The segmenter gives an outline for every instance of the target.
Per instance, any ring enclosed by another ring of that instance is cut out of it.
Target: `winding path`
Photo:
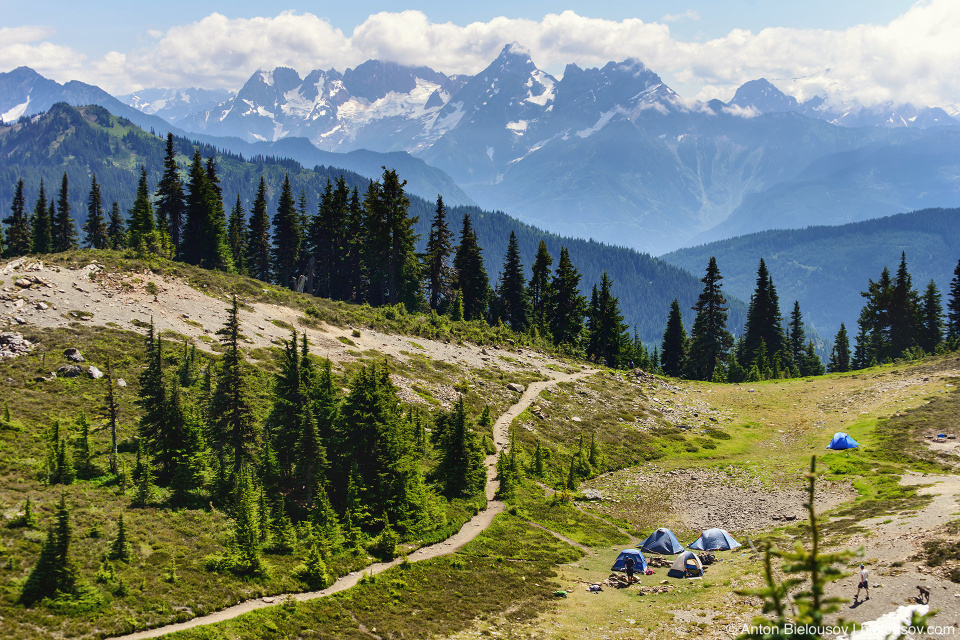
[[[282,594],[246,601],[210,614],[182,622],[115,637],[107,640],[138,640],[159,637],[176,632],[229,620],[249,612],[276,605],[284,599],[291,598],[297,601],[305,601],[325,597],[348,589],[356,585],[364,575],[376,575],[398,565],[403,559],[397,558],[389,562],[376,563],[337,579],[333,585],[322,590],[316,591]],[[456,534],[445,540],[416,550],[407,555],[408,562],[417,562],[438,557],[457,551],[490,526],[495,517],[503,511],[505,505],[494,497],[500,484],[496,479],[496,453],[485,458],[487,469],[487,507],[466,523]],[[493,427],[493,438],[497,452],[505,448],[509,440],[509,428],[512,421],[526,409],[542,391],[561,382],[570,382],[596,373],[597,369],[585,369],[578,372],[566,374],[556,374],[550,380],[530,382],[518,401],[499,416]]]

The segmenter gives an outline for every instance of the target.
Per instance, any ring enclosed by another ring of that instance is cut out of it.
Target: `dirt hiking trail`
[[[175,632],[225,621],[255,610],[277,605],[288,598],[298,601],[306,601],[324,597],[346,590],[356,585],[364,575],[376,575],[400,564],[404,559],[397,558],[389,562],[376,563],[337,579],[330,587],[317,591],[282,594],[250,600],[205,616],[198,617],[187,621],[116,637],[109,640],[137,640],[160,637]],[[417,549],[406,556],[408,562],[419,562],[455,552],[471,541],[491,525],[495,517],[503,511],[505,505],[494,497],[500,483],[495,479],[497,453],[486,457],[487,475],[486,493],[487,507],[462,526],[458,533],[443,541]],[[597,373],[592,368],[574,373],[555,374],[551,380],[533,382],[527,387],[519,400],[499,416],[493,427],[495,445],[498,452],[504,449],[509,440],[509,427],[513,420],[534,401],[542,391],[561,382],[570,382]]]

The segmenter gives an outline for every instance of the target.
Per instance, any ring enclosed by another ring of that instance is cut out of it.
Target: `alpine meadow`
[[[441,6],[428,0],[405,8],[311,7],[297,1],[273,10],[254,5],[66,8],[48,15],[28,5],[9,7],[0,52],[0,639],[325,639],[898,638],[953,635],[960,612],[960,154],[960,97],[945,71],[960,62],[960,10],[948,0],[851,7],[709,4],[565,8]]]

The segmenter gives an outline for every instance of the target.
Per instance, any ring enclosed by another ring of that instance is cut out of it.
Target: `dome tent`
[[[640,550],[650,553],[659,553],[665,555],[674,555],[683,551],[683,547],[679,542],[674,534],[668,528],[659,528],[641,543]]]
[[[827,449],[837,450],[841,450],[855,448],[859,446],[859,443],[846,433],[842,432],[836,432],[834,435],[830,443],[828,444]]]
[[[733,538],[725,529],[713,528],[703,531],[699,539],[688,545],[689,548],[703,551],[714,550],[731,550],[743,546]]]
[[[703,567],[699,558],[692,551],[683,551],[673,563],[667,575],[674,578],[685,578],[689,576],[703,576]]]
[[[624,549],[618,556],[611,570],[614,571],[625,571],[625,561],[628,556],[634,560],[634,572],[641,573],[646,570],[647,566],[646,560],[641,551],[634,549]]]

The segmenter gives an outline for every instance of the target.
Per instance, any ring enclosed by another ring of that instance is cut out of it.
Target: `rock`
[[[26,320],[21,317],[17,316],[18,317],[14,317],[14,321],[18,324],[22,325],[27,324]]]
[[[602,495],[600,491],[596,489],[587,489],[583,491],[584,499],[595,501],[593,500],[598,501],[602,500]]]
[[[82,355],[78,349],[74,348],[69,348],[64,351],[64,356],[70,361],[79,363],[86,361]]]
[[[126,388],[127,384],[124,379],[121,378],[116,381],[117,386]]]
[[[37,303],[36,305],[36,309],[39,310],[44,311],[42,310],[47,310],[49,307],[46,303],[41,301],[42,302]]]
[[[77,377],[83,374],[83,370],[79,366],[75,365],[65,365],[60,367],[57,371],[58,374],[64,377]]]
[[[104,374],[96,367],[91,365],[87,370],[87,374],[93,379],[98,379],[102,378]]]
[[[581,422],[582,420],[581,418],[577,416],[573,416],[572,418],[571,416],[571,420],[575,422]]]
[[[507,386],[508,389],[515,392],[522,393],[525,391],[525,387],[517,383],[509,383]]]

